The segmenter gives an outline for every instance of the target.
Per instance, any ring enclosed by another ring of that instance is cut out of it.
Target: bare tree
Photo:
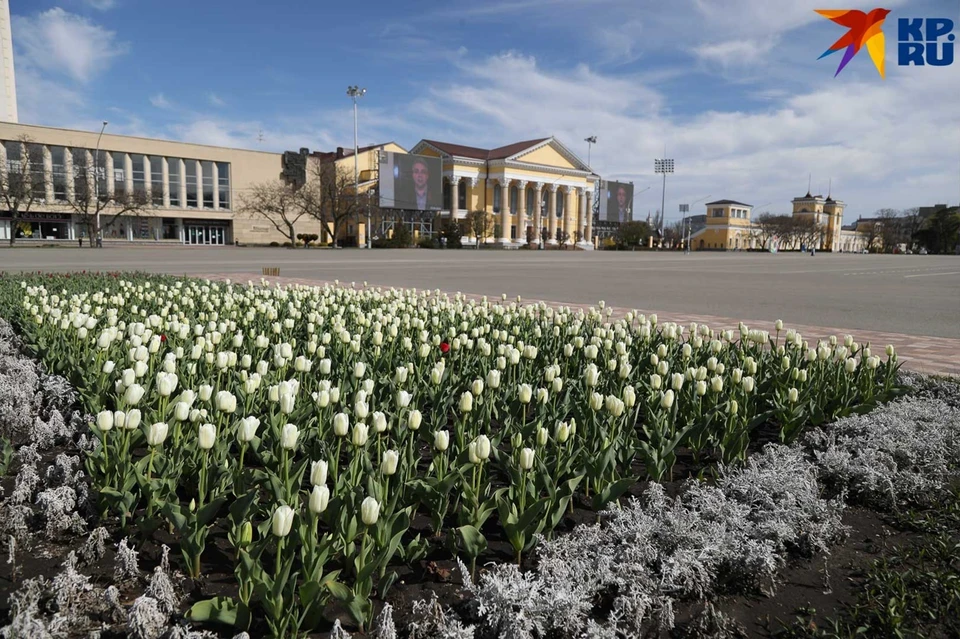
[[[485,238],[491,228],[492,220],[484,210],[475,210],[468,212],[466,218],[466,222],[469,229],[476,239],[476,248],[479,249],[481,240]]]
[[[74,157],[73,176],[66,177],[74,180],[73,198],[68,198],[67,203],[77,217],[80,225],[86,228],[90,247],[103,246],[94,240],[101,237],[102,229],[111,225],[121,216],[138,217],[143,214],[150,205],[150,198],[144,189],[139,188],[128,194],[109,194],[106,182],[108,178],[103,170],[96,167],[88,166],[85,161],[81,163]]]
[[[19,220],[23,218],[37,201],[43,199],[43,159],[38,147],[32,144],[29,136],[23,135],[7,147],[6,166],[0,167],[0,201],[10,214],[11,224],[9,241],[10,247],[14,245]],[[39,191],[36,187],[36,177],[40,173]]]
[[[808,250],[815,247],[820,249],[824,231],[824,226],[816,221],[816,219],[812,216],[793,217],[792,231],[794,239],[798,240]]]
[[[358,197],[355,193],[355,184],[353,171],[345,167],[338,167],[335,161],[323,162],[316,158],[310,158],[309,177],[306,185],[299,190],[305,211],[312,217],[320,221],[333,240],[334,246],[338,241],[343,224],[364,214],[367,206],[373,206],[372,200],[363,195]],[[366,229],[369,234],[373,229]]]
[[[271,224],[278,232],[288,238],[292,247],[296,247],[296,230],[295,226],[302,218],[311,216],[300,193],[291,186],[279,180],[254,184],[247,193],[241,196],[239,211],[250,217],[264,220]]]
[[[766,247],[768,243],[781,236],[783,231],[784,223],[783,216],[778,216],[765,212],[757,217],[754,221],[757,228],[756,234],[762,247]]]
[[[917,240],[916,236],[918,232],[924,225],[924,220],[919,214],[919,208],[912,208],[901,211],[902,229],[904,238],[903,240],[911,250],[917,246]]]

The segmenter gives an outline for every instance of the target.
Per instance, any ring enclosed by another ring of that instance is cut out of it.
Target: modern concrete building
[[[118,135],[0,122],[0,168],[6,170],[5,180],[28,165],[34,192],[29,210],[13,219],[9,210],[0,209],[0,241],[15,237],[51,240],[76,240],[90,236],[95,209],[100,207],[104,241],[131,241],[218,245],[235,243],[264,244],[288,241],[268,220],[237,213],[239,202],[251,185],[281,178],[281,154]],[[126,215],[118,202],[140,197],[145,206]],[[312,219],[297,223],[298,232],[320,234],[320,223]],[[110,204],[98,207],[95,202],[110,198]],[[97,198],[82,197],[96,191]]]

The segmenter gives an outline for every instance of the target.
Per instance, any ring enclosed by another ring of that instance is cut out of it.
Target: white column
[[[533,240],[533,244],[539,246],[541,243],[542,221],[542,184],[539,182],[532,182],[531,185],[535,192],[534,210],[533,212],[534,220],[533,225],[534,229]]]
[[[115,194],[115,178],[114,174],[115,168],[113,154],[110,152],[104,152],[105,180],[107,197],[113,198]]]
[[[502,177],[499,181],[501,192],[501,237],[500,242],[503,244],[508,244],[512,242],[511,232],[510,196],[509,190],[510,180]]]
[[[73,169],[73,158],[72,149],[65,147],[64,150],[64,168],[66,176],[66,197],[68,201],[73,202],[75,198],[75,189]]]
[[[216,162],[212,162],[212,164],[213,201],[213,210],[220,210],[219,199],[219,170]]]
[[[458,212],[459,190],[459,179],[455,176],[451,176],[450,189],[451,198],[450,207],[450,212],[451,220],[456,220]]]
[[[179,165],[179,195],[180,207],[184,209],[187,208],[187,198],[186,175],[186,162],[182,159],[178,159]]]
[[[567,187],[567,204],[565,207],[563,221],[564,222],[563,229],[567,237],[567,243],[574,243],[574,231],[578,214],[577,199],[577,191],[575,188]]]
[[[125,219],[124,222],[127,237],[128,241],[133,241],[134,237],[134,232],[132,220],[133,219]]]
[[[43,157],[43,173],[45,198],[48,203],[53,203],[54,199],[53,173],[52,156],[49,146],[45,145],[42,147]],[[4,165],[4,169],[7,167]]]
[[[557,226],[556,211],[556,206],[558,186],[556,183],[549,185],[548,206],[548,221],[549,237],[547,243],[554,245],[558,244],[556,237]]]
[[[587,191],[587,228],[585,241],[593,245],[593,191]]]
[[[587,219],[590,208],[588,204],[588,191],[581,187],[578,191],[579,191],[581,198],[580,214],[578,227],[579,237],[579,243],[583,243],[587,241],[586,234]]]
[[[526,198],[526,190],[527,182],[521,180],[517,183],[518,188],[517,225],[516,224],[517,231],[515,240],[522,245],[527,243],[526,226],[527,227],[525,206]]]
[[[150,204],[152,204],[152,179],[151,162],[149,156],[143,154],[144,184],[144,190],[146,201]]]
[[[163,201],[162,204],[164,208],[170,208],[170,195],[169,172],[169,163],[168,158],[162,156],[161,160],[162,182],[162,197]]]
[[[132,156],[128,153],[123,153],[124,179],[125,179],[124,194],[127,197],[132,197],[134,190],[133,169]]]

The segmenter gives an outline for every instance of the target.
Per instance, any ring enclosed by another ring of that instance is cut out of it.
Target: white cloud
[[[149,98],[150,103],[155,107],[161,109],[169,109],[173,107],[172,103],[165,97],[163,93],[159,93],[154,95]]]
[[[945,162],[955,167],[960,146],[960,119],[952,96],[957,88],[955,76],[936,68],[891,70],[886,81],[867,74],[840,82],[820,81],[819,86],[792,93],[768,91],[765,109],[707,110],[693,116],[672,115],[667,96],[636,78],[606,75],[581,64],[565,70],[542,69],[534,58],[512,53],[476,60],[462,60],[459,80],[432,86],[429,99],[418,100],[412,110],[423,124],[420,137],[437,137],[464,144],[491,146],[542,135],[555,135],[577,153],[585,153],[581,140],[590,133],[599,136],[591,157],[597,171],[631,179],[640,187],[654,187],[636,200],[637,211],[660,207],[660,182],[652,173],[652,159],[666,150],[677,162],[677,172],[667,183],[667,215],[676,217],[677,203],[693,201],[708,194],[759,204],[769,202],[771,211],[789,211],[789,200],[805,192],[808,173],[813,173],[815,189],[833,179],[833,195],[847,202],[849,220],[885,206],[904,208],[931,200],[956,201],[958,189],[957,173],[943,170]]]
[[[216,93],[210,92],[207,96],[208,102],[213,106],[218,107],[222,107],[226,106],[226,102],[218,95]]]
[[[107,69],[113,59],[126,52],[126,44],[117,41],[116,33],[91,22],[85,18],[67,12],[60,8],[54,8],[31,17],[17,16],[12,17],[13,42],[19,53],[16,64],[38,69],[46,73],[65,76],[75,81],[86,82]]]
[[[118,5],[118,0],[83,0],[85,4],[97,10],[104,11],[109,10],[113,8]]]
[[[730,40],[713,43],[703,44],[693,49],[694,54],[702,60],[719,64],[724,67],[737,65],[752,66],[762,63],[776,44],[773,38],[761,40],[744,39],[738,40]]]

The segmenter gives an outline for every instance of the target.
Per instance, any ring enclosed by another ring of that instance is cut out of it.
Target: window
[[[712,211],[712,216],[715,218],[720,218],[724,216],[724,209],[722,208],[713,208]]]
[[[126,190],[126,184],[125,159],[125,154],[121,153],[113,154],[114,172],[114,198],[122,198]]]
[[[516,213],[518,208],[519,194],[519,189],[515,186],[511,186],[509,192],[509,211],[512,213]]]
[[[217,163],[218,173],[219,205],[221,209],[230,209],[230,165],[227,163]]]
[[[73,165],[73,174],[74,192],[75,196],[81,202],[87,200],[90,195],[88,192],[87,176],[89,176],[87,163],[86,150],[74,148],[71,150]]]
[[[180,185],[181,181],[180,170],[180,160],[177,158],[168,158],[168,179],[170,198],[170,207],[179,207],[184,205],[180,199]]]
[[[458,195],[458,199],[457,206],[458,210],[467,210],[467,201],[466,184],[462,182],[459,184]]]
[[[533,188],[526,191],[526,210],[529,215],[533,215],[535,206],[535,198],[536,194]]]
[[[451,197],[451,193],[452,187],[450,182],[444,181],[443,186],[443,199],[442,208],[445,210],[450,210]]]
[[[501,210],[502,206],[502,188],[499,184],[495,184],[493,190],[493,212],[498,214]]]
[[[150,156],[150,173],[151,199],[154,206],[159,207],[163,207],[163,178],[162,165],[163,159],[158,156]]]
[[[43,145],[32,144],[28,146],[30,175],[32,184],[33,197],[37,199],[42,199],[46,197],[43,155]]]
[[[53,163],[53,200],[59,202],[67,202],[67,177],[66,150],[61,146],[52,146],[50,149],[50,158]]]
[[[185,164],[186,168],[186,175],[185,179],[186,189],[186,206],[189,208],[198,208],[198,189],[197,174],[196,170],[197,166],[196,162],[187,160]]]
[[[201,162],[202,172],[203,206],[206,209],[213,209],[213,195],[214,191],[213,176],[213,163],[208,161]]]
[[[179,227],[176,219],[168,218],[162,218],[162,238],[166,240],[179,240]]]
[[[564,208],[566,197],[565,193],[561,194],[561,192],[557,190],[556,195],[556,216],[558,219],[563,217],[564,213]]]
[[[131,154],[132,164],[133,189],[135,193],[140,192],[145,192],[146,185],[146,181],[144,157],[142,154]]]
[[[4,143],[7,157],[7,170],[9,175],[17,175],[20,171],[20,164],[22,148],[22,144],[18,141],[8,141]]]

